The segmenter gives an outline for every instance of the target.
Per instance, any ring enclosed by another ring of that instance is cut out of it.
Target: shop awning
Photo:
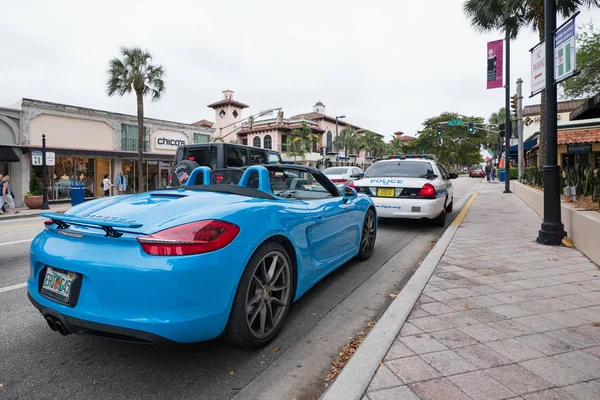
[[[537,138],[530,140],[528,140],[523,142],[523,150],[524,152],[528,151],[537,144]],[[518,145],[514,145],[510,147],[510,150],[511,156],[518,156]]]
[[[570,121],[579,120],[583,120],[587,119],[600,118],[600,92],[598,94],[584,101],[580,106],[570,113]]]
[[[0,161],[3,162],[19,162],[20,160],[15,151],[12,147],[8,146],[0,146]]]
[[[78,149],[74,149],[51,147],[46,147],[47,151],[55,152],[58,157],[58,155],[73,156],[77,156],[97,158],[109,158],[116,157],[128,159],[137,159],[138,156],[138,152],[120,151],[108,151],[98,150]],[[143,153],[143,160],[174,161],[176,155],[172,154]],[[29,146],[24,148],[24,153],[35,151],[40,151],[42,150],[41,146]]]

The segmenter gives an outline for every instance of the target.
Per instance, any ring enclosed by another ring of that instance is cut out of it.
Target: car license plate
[[[47,266],[41,291],[46,294],[47,294],[56,299],[66,302],[68,302],[72,283],[76,276],[76,273],[65,271],[67,273],[60,272]]]
[[[394,197],[395,193],[395,189],[393,188],[378,188],[377,195],[380,197]]]

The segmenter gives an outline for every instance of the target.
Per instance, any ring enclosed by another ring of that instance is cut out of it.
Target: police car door
[[[448,199],[448,204],[450,203],[449,202],[453,201],[453,189],[451,180],[449,178],[449,173],[448,175],[446,171],[439,163],[437,164],[436,164],[440,174],[439,176],[442,183],[442,185],[441,189],[447,191]]]

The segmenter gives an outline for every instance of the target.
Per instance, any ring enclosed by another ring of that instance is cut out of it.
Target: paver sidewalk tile
[[[558,299],[575,305],[581,307],[588,307],[596,305],[595,302],[588,299],[582,295],[568,295],[570,296],[566,296],[558,298]]]
[[[438,331],[431,333],[432,337],[449,348],[454,348],[463,347],[479,343],[475,339],[458,330],[459,329],[451,329]]]
[[[471,298],[462,298],[458,299],[455,299],[446,301],[443,303],[456,311],[461,311],[480,308],[479,304],[474,303]]]
[[[591,381],[561,388],[565,391],[572,395],[579,400],[597,400],[600,396],[600,381]]]
[[[453,351],[457,352],[462,357],[473,364],[480,368],[490,368],[510,364],[511,361],[497,352],[482,344],[458,348]]]
[[[425,332],[430,332],[448,329],[452,328],[452,326],[446,322],[434,316],[426,316],[428,317],[416,318],[408,321]]]
[[[402,343],[397,339],[393,343],[388,352],[385,358],[386,361],[389,360],[412,356],[415,354]]]
[[[455,312],[453,309],[440,302],[433,302],[435,303],[430,303],[422,305],[421,309],[432,315],[435,315],[448,313]]]
[[[514,319],[512,320],[529,328],[531,333],[541,333],[556,330],[563,329],[567,327],[559,322],[556,322],[542,317],[538,315],[533,315]]]
[[[595,347],[584,349],[584,351],[597,357],[600,359],[600,346],[597,346]]]
[[[541,317],[549,320],[554,321],[566,327],[575,327],[585,325],[589,322],[585,319],[580,318],[567,311],[555,311],[557,312],[552,312],[540,314]],[[569,310],[574,312],[578,310]]]
[[[447,350],[439,352],[431,353],[421,355],[421,358],[428,364],[434,368],[444,376],[448,376],[477,370],[477,367],[467,361],[451,350]]]
[[[441,291],[432,292],[428,293],[428,296],[437,301],[444,301],[448,300],[455,299],[459,296],[457,296],[445,290],[439,290]]]
[[[420,354],[444,350],[448,348],[427,334],[419,334],[417,335],[401,337],[400,341],[404,344],[410,349],[417,354]]]
[[[488,296],[493,299],[505,304],[509,304],[522,302],[526,300],[523,297],[516,295],[512,292],[501,292],[499,293],[489,294]]]
[[[377,391],[367,392],[367,396],[368,396],[370,400],[420,400],[412,391],[412,390],[405,386],[401,386],[403,387],[398,387],[387,389]]]
[[[448,292],[459,297],[460,298],[466,298],[474,296],[479,296],[481,295],[477,292],[472,290],[472,289],[464,287],[460,287],[462,288],[448,289]]]
[[[591,377],[555,360],[550,357],[542,358],[521,362],[520,361],[519,365],[539,376],[548,382],[559,387],[570,385],[581,382],[586,381],[591,379]]]
[[[479,286],[474,286],[470,287],[470,289],[482,295],[487,295],[499,293],[501,292],[500,290],[486,285],[477,285]]]
[[[524,361],[537,358],[544,357],[544,354],[512,338],[508,339],[486,343],[486,345],[501,355],[514,362]]]
[[[576,348],[562,341],[556,339],[545,334],[534,334],[525,336],[517,337],[516,340],[545,354],[546,355],[553,355],[572,351],[576,350]]]
[[[491,322],[502,320],[507,318],[505,316],[492,311],[486,308],[482,308],[484,309],[463,310],[463,314],[475,319],[482,323],[486,323]]]
[[[552,357],[554,359],[577,370],[590,376],[595,379],[600,379],[600,359],[591,354],[584,351],[575,351],[573,352],[560,354]],[[600,391],[598,394],[600,399]]]
[[[578,308],[572,304],[559,299],[553,298],[544,299],[526,302],[522,304],[523,307],[540,313],[546,313],[550,312],[561,311]]]
[[[439,318],[451,324],[456,327],[465,326],[475,325],[480,323],[479,321],[466,315],[465,313],[459,312],[454,311],[453,313],[438,315],[438,319]]]
[[[408,336],[412,335],[421,334],[423,333],[423,331],[412,324],[408,322],[405,322],[401,329],[400,334],[401,338],[403,336]]]
[[[522,367],[516,364],[513,364],[490,369],[484,371],[489,375],[514,392],[521,395],[547,389],[554,387],[554,385],[546,381],[540,377],[534,374]]]
[[[511,337],[520,336],[529,334],[534,333],[533,330],[513,320],[503,320],[501,321],[491,322],[486,324],[494,329],[507,335]]]
[[[441,375],[434,369],[417,356],[413,356],[384,362],[389,368],[389,369],[405,383],[410,383],[432,379],[441,377]]]
[[[455,386],[446,378],[442,378],[416,383],[409,385],[421,400],[470,400],[470,398],[463,392]]]
[[[380,365],[367,390],[367,392],[379,390],[393,387],[402,386],[404,385],[402,381],[385,365]]]
[[[422,317],[429,316],[430,314],[422,309],[422,307],[427,305],[428,304],[424,304],[420,306],[415,306],[409,315],[409,319]],[[435,304],[433,303],[428,303],[431,304]]]
[[[588,307],[570,310],[564,311],[569,315],[591,322],[599,322],[600,316],[600,309],[597,305],[592,307]]]
[[[495,341],[507,338],[511,336],[505,333],[499,331],[491,327],[484,324],[477,324],[479,325],[467,326],[458,328],[459,330],[475,339],[476,340],[483,343],[493,341]]]
[[[580,349],[600,345],[600,335],[597,335],[596,337],[583,333],[576,328],[570,328],[568,329],[560,330],[558,331],[548,332],[547,335],[564,342],[568,344],[577,349]]]
[[[468,395],[475,400],[501,400],[515,397],[516,394],[482,371],[476,371],[458,375],[456,375],[448,378],[451,382]]]
[[[452,281],[447,280],[443,280],[435,283],[436,286],[443,290],[445,290],[459,287],[459,285],[458,285]]]
[[[504,304],[506,305],[501,305],[493,307],[490,307],[490,310],[496,313],[503,315],[508,318],[517,318],[530,315],[536,314],[536,312],[525,308],[522,306],[515,304]]]
[[[537,393],[527,394],[523,396],[524,399],[529,400],[578,400],[571,395],[563,390],[558,388],[554,388],[549,390],[541,391]]]

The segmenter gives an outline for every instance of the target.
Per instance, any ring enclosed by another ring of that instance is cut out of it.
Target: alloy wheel
[[[375,244],[376,236],[376,227],[375,216],[373,212],[368,212],[364,222],[363,227],[361,239],[361,249],[364,254],[370,254],[373,250]]]

